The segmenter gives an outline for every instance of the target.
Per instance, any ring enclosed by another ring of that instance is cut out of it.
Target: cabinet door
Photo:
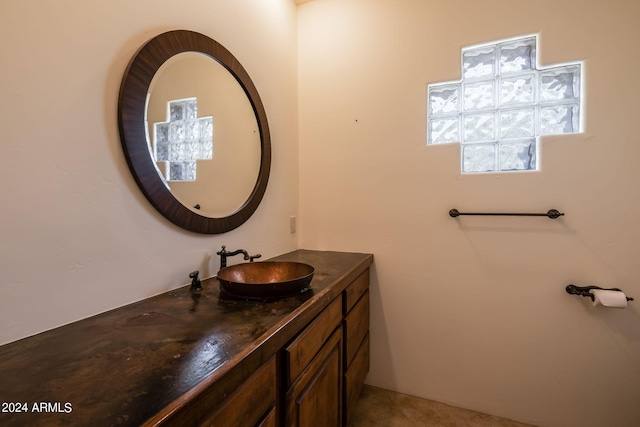
[[[286,398],[286,425],[300,427],[340,427],[342,419],[342,366],[341,362],[342,344],[342,328],[339,326],[287,393]]]

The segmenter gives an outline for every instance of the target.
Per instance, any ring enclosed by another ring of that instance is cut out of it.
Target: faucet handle
[[[217,255],[222,255],[226,254],[227,250],[226,252],[226,246],[224,245],[222,245],[222,249],[221,250],[216,252]]]
[[[198,290],[202,289],[201,282],[198,276],[200,272],[196,270],[189,274],[189,278],[193,279],[191,285],[190,289],[191,291]]]

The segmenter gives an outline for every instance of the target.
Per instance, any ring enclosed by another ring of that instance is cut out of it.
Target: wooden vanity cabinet
[[[361,390],[369,368],[369,270],[367,269],[354,280],[267,362],[249,369],[254,371],[238,387],[223,393],[218,387],[209,388],[192,401],[176,416],[163,420],[162,426],[183,424],[189,420],[189,425],[227,427],[339,427],[344,426]]]
[[[343,291],[343,311],[344,317],[343,326],[344,340],[343,367],[343,425],[346,425],[349,415],[357,400],[369,370],[369,290],[369,269],[367,269]]]

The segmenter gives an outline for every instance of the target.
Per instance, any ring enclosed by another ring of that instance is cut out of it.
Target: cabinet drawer
[[[276,399],[276,367],[275,356],[262,366],[227,398],[225,402],[201,425],[206,426],[225,427],[254,426],[260,422],[269,421],[269,415],[263,418],[269,409],[275,405]]]
[[[346,367],[349,367],[360,345],[367,334],[369,329],[369,292],[367,291],[357,303],[346,317],[344,321],[345,327],[345,341],[344,345],[345,349],[345,358],[344,362]]]
[[[342,298],[338,297],[325,308],[305,329],[300,335],[285,348],[284,355],[286,366],[285,372],[287,379],[286,383],[288,387],[292,385],[301,373],[314,357],[336,328],[340,324],[342,316]]]
[[[367,334],[361,345],[358,349],[350,366],[347,370],[344,376],[344,407],[345,419],[353,408],[363,386],[370,367],[369,334]]]
[[[344,314],[348,313],[352,309],[355,304],[360,298],[367,290],[369,286],[369,282],[370,278],[369,269],[367,269],[347,287],[344,291]]]

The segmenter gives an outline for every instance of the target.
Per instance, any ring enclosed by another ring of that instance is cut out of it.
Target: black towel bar
[[[465,212],[467,213],[460,212],[456,209],[452,209],[449,211],[449,215],[454,218],[460,216],[465,215],[469,215],[480,216],[478,215],[487,216],[545,216],[552,219],[555,219],[565,214],[555,209],[551,209],[545,213],[473,213]]]

